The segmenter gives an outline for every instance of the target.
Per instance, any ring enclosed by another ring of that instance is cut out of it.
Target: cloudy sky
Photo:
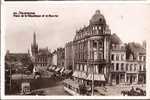
[[[88,25],[91,18],[97,9],[99,9],[106,19],[106,21],[110,28],[112,33],[116,33],[122,40],[124,42],[132,42],[132,41],[141,43],[143,40],[147,40],[150,39],[150,6],[147,4],[135,4],[131,3],[131,4],[127,3],[123,4],[111,3],[94,3],[90,4],[86,3],[78,4],[79,3],[69,4],[56,4],[52,5],[47,3],[39,4],[28,4],[30,3],[25,4],[25,3],[21,4],[17,3],[17,4],[14,3],[13,5],[9,4],[5,5],[6,6],[4,15],[5,17],[5,48],[6,50],[10,50],[10,52],[27,52],[28,49],[30,49],[31,44],[33,40],[33,33],[36,32],[38,45],[42,48],[47,46],[52,50],[57,48],[58,47],[64,47],[65,43],[69,41],[73,40],[74,35],[76,30],[79,29],[85,25]],[[34,12],[38,14],[55,14],[59,15],[59,17],[39,18],[19,18],[13,17],[13,12],[17,12],[19,11]]]

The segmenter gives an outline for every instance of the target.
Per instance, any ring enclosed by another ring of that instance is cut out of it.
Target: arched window
[[[117,62],[116,66],[116,70],[119,70],[119,64]]]
[[[144,65],[143,68],[144,71],[146,71],[146,65]]]
[[[111,60],[114,60],[114,54],[111,55]]]
[[[112,71],[114,71],[114,63],[110,64],[112,65],[112,69],[111,67]]]
[[[135,64],[134,67],[134,71],[136,71],[137,64]]]
[[[128,71],[128,64],[126,64],[126,71]]]
[[[130,71],[132,71],[132,63],[130,66]]]
[[[124,65],[125,64],[121,63],[121,68],[122,72],[124,69]]]
[[[121,60],[124,60],[124,54],[121,54]]]
[[[116,56],[116,60],[119,60],[119,55],[117,54]]]
[[[140,64],[139,69],[140,72],[142,70],[142,66]]]

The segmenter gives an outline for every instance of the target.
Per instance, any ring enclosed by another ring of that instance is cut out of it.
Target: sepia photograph
[[[13,5],[9,4],[5,4],[4,23],[4,37],[5,47],[3,51],[4,61],[4,80],[2,81],[4,85],[4,96],[67,96],[97,96],[98,98],[111,96],[124,97],[142,97],[144,98],[148,96],[147,87],[147,66],[146,62],[147,56],[147,40],[149,40],[150,25],[149,20],[150,12],[149,14],[150,7],[148,4],[130,3],[90,3],[92,4],[84,3],[71,3],[52,5],[47,3],[41,4],[30,4],[14,3]]]

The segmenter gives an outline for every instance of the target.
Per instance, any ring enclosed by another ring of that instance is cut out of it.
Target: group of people
[[[125,96],[127,95],[128,96],[146,96],[146,91],[142,89],[137,87],[138,88],[134,88],[132,85],[132,88],[129,90],[125,90],[121,91],[121,95],[122,93],[124,97]]]

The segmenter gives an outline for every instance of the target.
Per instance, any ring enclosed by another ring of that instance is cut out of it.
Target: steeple
[[[33,45],[36,45],[36,33],[34,31],[33,38]]]
[[[31,48],[32,56],[36,56],[38,53],[38,46],[36,42],[36,33],[34,31],[33,38],[33,42],[31,46]]]

